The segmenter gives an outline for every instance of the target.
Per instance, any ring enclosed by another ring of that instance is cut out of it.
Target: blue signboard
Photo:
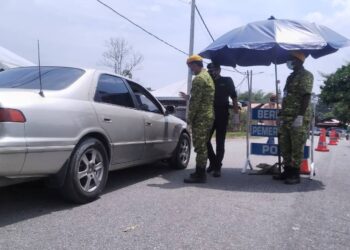
[[[270,126],[256,125],[252,125],[251,128],[251,135],[253,136],[270,137],[278,137],[278,126]]]
[[[252,119],[255,120],[277,120],[277,114],[278,110],[276,109],[252,109]]]
[[[258,155],[265,155],[274,156],[278,156],[278,145],[276,144],[267,144],[255,143],[251,143],[251,154]],[[309,157],[310,152],[308,151],[310,150],[309,146],[305,146],[304,151],[304,159],[308,159]]]

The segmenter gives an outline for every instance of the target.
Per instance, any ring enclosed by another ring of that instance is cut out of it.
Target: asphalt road
[[[209,177],[207,184],[185,185],[182,180],[193,170],[174,171],[160,164],[129,169],[115,172],[110,175],[106,190],[99,200],[89,204],[78,206],[65,203],[54,190],[47,189],[41,182],[28,183],[0,189],[0,249],[194,249],[350,249],[350,173],[349,169],[350,155],[350,141],[341,141],[339,146],[332,146],[330,153],[316,153],[317,175],[313,181],[304,177],[300,185],[288,186],[272,180],[270,176],[242,175],[240,169],[244,163],[244,139],[228,140],[222,178]],[[273,162],[275,158],[251,156],[255,165],[262,162]],[[194,156],[192,154],[190,168],[194,168]]]

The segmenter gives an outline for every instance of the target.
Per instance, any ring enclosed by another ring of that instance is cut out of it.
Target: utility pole
[[[190,35],[189,50],[189,54],[190,56],[193,55],[194,45],[194,40],[195,22],[195,0],[192,0],[191,7],[191,14],[190,31]],[[192,85],[192,73],[190,69],[188,71],[187,94],[189,97],[191,89]],[[186,118],[188,117],[189,103],[189,99],[187,100],[186,113]]]

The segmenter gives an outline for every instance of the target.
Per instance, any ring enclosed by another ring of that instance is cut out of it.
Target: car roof
[[[71,66],[53,65],[41,65],[41,67],[50,67],[67,68],[72,68],[84,70],[84,71],[92,73],[95,72],[101,74],[107,74],[117,76],[132,82],[136,83],[140,85],[142,85],[142,84],[134,80],[122,75],[117,74],[110,70],[106,69],[87,68],[83,67]],[[39,67],[37,66],[25,66],[23,67],[17,67],[20,68],[24,68],[35,67]]]
[[[119,77],[135,83],[138,83],[136,84],[142,85],[142,84],[134,80],[122,75],[118,74],[115,73],[110,70],[99,69],[91,68],[81,68],[87,71],[93,71],[100,74],[107,74],[117,76]]]

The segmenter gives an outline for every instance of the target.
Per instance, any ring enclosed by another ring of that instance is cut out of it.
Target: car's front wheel
[[[94,138],[88,138],[80,143],[74,151],[70,161],[64,185],[62,189],[62,194],[71,201],[78,203],[86,203],[95,200],[100,194],[104,188],[107,180],[109,162],[105,147],[103,145],[100,141]]]
[[[189,162],[191,151],[191,143],[189,135],[185,133],[182,133],[179,139],[178,144],[173,154],[173,156],[170,162],[171,166],[175,169],[183,169],[187,168]]]

